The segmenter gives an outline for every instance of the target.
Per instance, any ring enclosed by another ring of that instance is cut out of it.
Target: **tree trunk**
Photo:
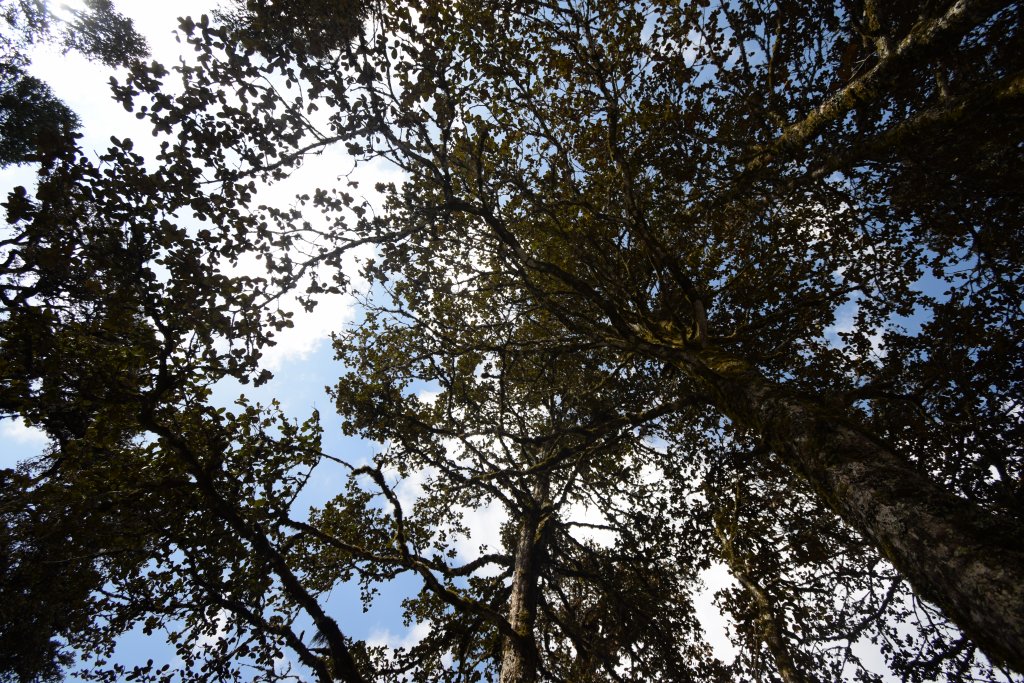
[[[770,382],[742,359],[710,346],[698,351],[679,350],[659,355],[670,356],[679,369],[699,382],[718,408],[739,425],[759,433],[786,464],[801,475],[844,521],[868,538],[911,584],[917,595],[935,603],[994,661],[1024,672],[1024,530],[1018,522],[994,515],[955,495],[919,471],[840,412]]]
[[[508,610],[508,621],[518,637],[504,639],[499,683],[534,683],[538,676],[539,655],[533,630],[536,618],[539,593],[539,571],[546,549],[546,529],[550,515],[548,498],[549,492],[548,474],[543,474],[533,490],[532,503],[524,512],[519,528]]]

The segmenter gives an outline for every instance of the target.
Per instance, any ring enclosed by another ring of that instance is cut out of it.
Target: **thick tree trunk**
[[[873,542],[911,584],[918,595],[937,604],[993,661],[1005,663],[1018,671],[1024,671],[1024,530],[1018,522],[998,517],[953,494],[911,466],[888,447],[833,409],[768,381],[741,359],[711,347],[694,352],[681,350],[671,354],[678,368],[699,382],[718,407],[739,425],[755,430],[790,467],[804,477],[841,518]]]
[[[499,683],[534,683],[538,676],[539,656],[533,631],[536,618],[539,593],[539,569],[545,553],[546,528],[550,512],[548,508],[549,483],[546,475],[542,475],[533,492],[533,504],[525,511],[519,528],[508,612],[509,623],[518,636],[514,639],[507,636],[504,641]]]

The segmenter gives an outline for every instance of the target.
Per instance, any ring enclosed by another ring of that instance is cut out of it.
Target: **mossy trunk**
[[[514,639],[506,637],[503,646],[499,683],[534,683],[538,677],[539,656],[534,633],[539,594],[539,575],[546,548],[546,528],[550,512],[548,508],[548,483],[546,475],[542,475],[542,479],[534,488],[532,505],[524,513],[519,527],[508,610],[508,621],[518,637]]]
[[[844,521],[865,536],[894,564],[920,596],[935,603],[993,660],[1024,672],[1024,530],[1017,521],[995,515],[949,492],[835,409],[771,383],[741,359],[713,347],[695,351],[676,352],[675,365],[701,383],[716,405],[735,422],[760,434],[785,463],[804,478]]]

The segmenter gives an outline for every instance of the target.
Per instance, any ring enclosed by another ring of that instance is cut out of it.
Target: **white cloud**
[[[715,593],[727,587],[734,587],[738,585],[725,564],[716,563],[699,574],[705,588],[695,595],[693,600],[697,618],[716,657],[726,663],[731,663],[739,652],[731,642],[728,635],[732,619],[717,606],[714,599]]]
[[[665,474],[663,470],[658,464],[652,463],[642,463],[639,478],[642,483],[649,486],[660,484],[665,481]]]
[[[405,515],[410,515],[416,502],[425,495],[427,485],[436,474],[436,470],[432,468],[422,468],[414,471],[404,478],[395,486],[394,490]]]
[[[457,537],[454,544],[460,561],[471,562],[488,553],[501,551],[501,530],[508,520],[508,514],[502,502],[493,500],[486,504],[473,509],[462,509],[463,523],[468,528],[468,535]],[[495,565],[487,565],[477,575],[495,575],[501,572],[502,567]]]
[[[426,389],[419,391],[416,395],[417,399],[424,404],[433,405],[441,394],[441,390],[431,390]]]
[[[118,10],[131,17],[138,32],[145,36],[153,55],[158,61],[165,60],[165,65],[176,63],[176,56],[186,45],[177,41],[174,32],[178,25],[178,17],[191,16],[197,19],[204,13],[210,14],[212,8],[222,3],[206,0],[176,0],[172,3],[162,3],[145,0],[121,0],[117,5]]]
[[[432,628],[432,624],[428,621],[425,622],[415,622],[403,633],[395,633],[388,628],[372,630],[365,643],[371,647],[387,647],[387,657],[392,658],[396,649],[401,648],[407,650],[414,647],[428,635]],[[411,675],[407,673],[388,680],[407,681],[411,679]],[[449,654],[442,657],[442,663],[446,666],[450,666],[451,662]]]
[[[0,437],[11,440],[19,444],[28,446],[43,447],[48,443],[48,438],[44,431],[38,428],[30,426],[22,420],[15,418],[10,419],[4,419],[0,425]]]
[[[214,647],[222,640],[228,637],[228,620],[229,616],[228,612],[222,609],[218,611],[213,620],[214,631],[211,633],[205,633],[199,636],[195,642],[194,649],[198,654]]]
[[[374,629],[366,640],[367,645],[373,647],[383,646],[393,650],[400,648],[408,649],[415,646],[429,634],[432,627],[431,621],[416,622],[402,634],[396,634],[389,629]]]
[[[453,533],[448,529],[452,547],[456,550],[460,562],[472,562],[484,554],[501,551],[501,531],[509,516],[501,501],[492,500],[473,508],[453,506],[453,515],[466,529],[466,533]],[[426,496],[433,480],[438,473],[435,468],[421,468],[398,480],[397,470],[385,469],[384,473],[387,480],[392,483],[393,490],[406,516],[410,515],[417,501]],[[501,567],[489,566],[483,569],[480,575],[486,575],[490,572],[498,573]],[[394,507],[389,503],[384,506],[389,513]]]
[[[577,502],[567,507],[564,516],[566,522],[598,526],[607,525],[608,521],[604,514],[596,507]],[[614,545],[618,537],[618,533],[610,529],[595,528],[595,526],[573,526],[572,531],[573,536],[582,541],[590,541],[600,547],[609,548]]]
[[[281,301],[281,308],[291,312],[293,326],[276,333],[274,337],[276,345],[265,350],[263,357],[263,364],[272,371],[276,371],[289,362],[305,360],[327,340],[332,332],[339,331],[342,326],[351,322],[355,318],[356,306],[354,298],[349,295],[328,295],[320,298],[316,307],[311,311],[304,310],[298,303],[294,295],[286,297]]]

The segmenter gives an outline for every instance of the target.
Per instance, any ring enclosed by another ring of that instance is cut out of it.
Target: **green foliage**
[[[48,0],[16,0],[6,4],[1,13],[5,30],[0,41],[5,62],[24,62],[27,58],[23,52],[30,44],[54,41],[66,51],[75,50],[108,66],[126,66],[132,59],[144,56],[149,52],[145,39],[135,31],[130,19],[117,12],[111,0],[85,0],[83,9],[66,8],[66,18],[54,13]]]
[[[217,13],[215,17],[233,28],[243,45],[269,57],[303,55],[326,59],[337,50],[347,48],[362,32],[362,25],[368,13],[368,4],[358,0],[316,0],[312,2],[297,0],[246,0]]]
[[[75,135],[79,122],[73,112],[54,96],[47,85],[11,64],[0,64],[0,167],[51,158],[64,153],[73,147]]]
[[[251,3],[180,23],[191,56],[173,69],[134,61],[113,94],[162,137],[158,171],[149,172],[129,140],[113,140],[100,168],[71,154],[53,158],[34,197],[19,188],[6,201],[11,233],[1,275],[0,408],[46,429],[53,446],[38,462],[6,475],[4,589],[16,605],[41,604],[30,645],[3,662],[10,677],[53,676],[65,651],[91,654],[80,675],[99,679],[287,677],[276,664],[287,649],[304,676],[324,681],[497,679],[589,681],[710,680],[999,680],[1024,666],[1021,422],[1021,224],[1021,5],[1009,2],[636,2],[545,3],[492,2]],[[334,338],[342,376],[331,389],[345,432],[385,444],[369,464],[323,452],[317,415],[302,423],[243,399],[231,411],[210,404],[211,385],[225,377],[261,382],[260,353],[289,322],[276,302],[295,292],[311,310],[320,294],[349,291],[343,256],[370,243],[363,320]],[[405,604],[405,619],[431,625],[422,642],[395,652],[351,640],[325,597],[354,581],[366,606],[395,579],[422,586]],[[376,210],[354,181],[307,188],[287,207],[257,205],[257,182],[273,183],[330,147],[342,148],[359,164],[389,162],[405,174],[399,184],[378,184]],[[734,576],[717,601],[732,618],[733,662],[717,660],[695,612],[704,572],[715,566]],[[108,659],[114,641],[136,624],[176,646],[181,670],[129,669]],[[457,551],[475,511],[503,510],[500,547],[468,560]],[[307,512],[294,504],[310,478],[327,471],[344,480],[335,497]],[[266,266],[266,277],[226,277],[223,266],[256,255]],[[73,570],[61,612],[38,586]],[[55,567],[38,558],[62,552]]]
[[[70,9],[71,19],[66,25],[62,39],[63,48],[67,51],[75,50],[90,58],[109,66],[127,66],[134,60],[148,55],[148,47],[144,38],[136,32],[130,19],[116,11],[111,0],[86,0],[84,10]]]
[[[86,0],[84,9],[67,8],[68,20],[54,15],[45,0],[18,0],[6,4],[0,12],[4,25],[0,35],[0,167],[31,162],[51,163],[56,158],[74,154],[79,121],[76,115],[52,93],[49,86],[25,71],[29,61],[26,51],[34,44],[52,42],[59,44],[65,52],[76,51],[109,67],[127,66],[131,61],[148,55],[148,48],[143,37],[136,32],[130,20],[116,11],[109,0]]]

